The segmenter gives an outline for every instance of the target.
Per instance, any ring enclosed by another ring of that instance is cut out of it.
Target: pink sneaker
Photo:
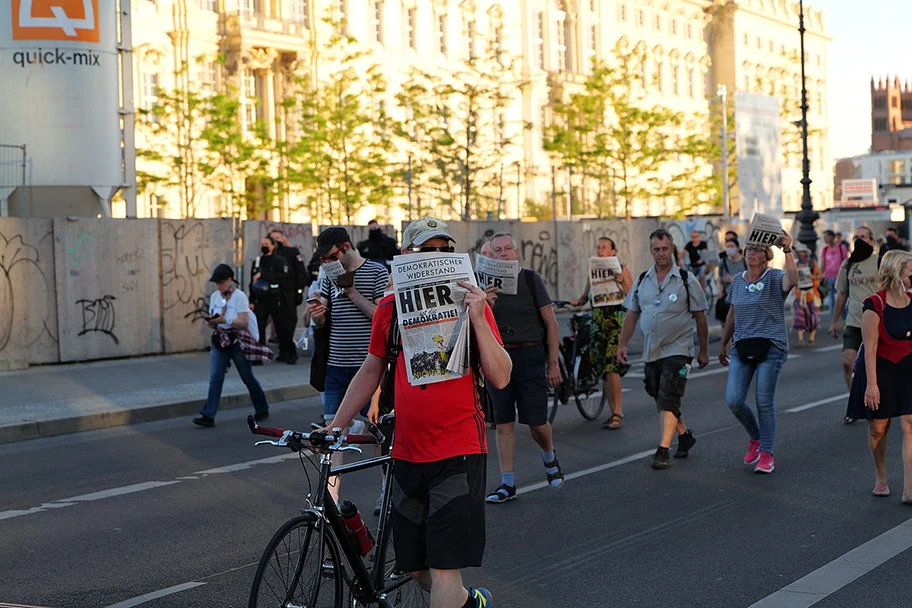
[[[773,455],[767,452],[761,452],[759,460],[754,469],[754,473],[760,473],[769,474],[774,471],[775,467]]]
[[[760,441],[751,439],[749,442],[748,448],[743,461],[745,465],[752,465],[757,463],[760,458]]]

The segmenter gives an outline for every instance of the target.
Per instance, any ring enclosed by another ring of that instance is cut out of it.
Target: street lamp
[[[805,75],[805,50],[804,39],[805,31],[803,9],[803,0],[799,0],[799,23],[802,85],[801,98],[801,119],[800,124],[802,131],[802,161],[803,177],[801,181],[803,188],[801,210],[797,216],[801,226],[798,236],[799,242],[807,245],[813,255],[816,251],[817,235],[814,226],[815,221],[819,218],[819,214],[813,209],[810,190],[811,180],[809,175],[810,169],[808,154],[808,131],[807,112],[808,108]]]
[[[722,120],[721,125],[721,159],[722,181],[723,209],[723,217],[725,221],[730,220],[730,201],[729,190],[728,157],[727,104],[727,87],[723,84],[719,84],[717,88],[717,95],[721,103]]]

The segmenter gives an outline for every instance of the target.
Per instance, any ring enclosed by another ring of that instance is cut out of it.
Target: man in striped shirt
[[[383,298],[390,274],[382,263],[364,259],[352,244],[348,231],[341,227],[330,227],[320,233],[316,252],[323,264],[341,263],[343,274],[331,278],[334,273],[328,271],[317,289],[323,302],[310,304],[313,321],[319,326],[323,326],[329,314],[330,327],[329,352],[323,397],[325,421],[332,420],[338,410],[347,389],[366,358],[371,337],[372,321],[378,302]],[[360,411],[366,417],[370,405],[369,400]],[[331,488],[331,492],[338,493],[338,482]]]

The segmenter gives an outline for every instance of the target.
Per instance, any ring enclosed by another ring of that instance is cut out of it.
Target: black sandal
[[[602,424],[602,428],[613,430],[618,430],[622,428],[623,422],[625,416],[622,414],[618,414],[614,413]],[[613,423],[617,422],[617,424]]]
[[[557,458],[555,458],[551,463],[543,463],[546,469],[546,474],[549,485],[550,486],[555,489],[561,487],[565,478]],[[552,474],[547,471],[550,468],[557,468],[557,472]],[[550,484],[556,480],[560,480],[559,484],[555,486]]]
[[[850,425],[854,424],[857,420],[857,419],[850,416],[846,416],[843,421],[845,425]]]
[[[502,483],[495,491],[488,494],[485,500],[489,503],[502,503],[516,498],[516,488]]]

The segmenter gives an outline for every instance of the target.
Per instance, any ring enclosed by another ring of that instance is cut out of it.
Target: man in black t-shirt
[[[532,436],[540,448],[548,482],[551,487],[557,488],[562,485],[564,476],[554,452],[552,430],[548,417],[548,385],[555,389],[561,382],[558,355],[558,326],[549,295],[541,277],[532,270],[522,269],[517,280],[517,295],[498,294],[493,288],[487,289],[488,297],[505,349],[510,356],[513,364],[510,382],[505,388],[499,389],[489,386],[487,390],[493,406],[498,453],[502,476],[501,485],[486,497],[488,503],[506,502],[516,497],[514,470],[515,426],[517,415],[520,423],[528,425]],[[491,238],[491,257],[498,260],[513,261],[519,259],[519,250],[511,235],[499,232]]]
[[[691,240],[680,254],[682,262],[686,263],[686,268],[698,278],[703,289],[706,290],[706,262],[704,258],[704,254],[708,249],[707,244],[702,241],[702,236],[699,231],[695,230],[691,232]]]
[[[377,220],[371,220],[368,224],[369,234],[368,239],[362,241],[358,244],[357,249],[363,258],[380,262],[389,268],[391,260],[396,256],[402,254],[396,240],[386,235]]]

